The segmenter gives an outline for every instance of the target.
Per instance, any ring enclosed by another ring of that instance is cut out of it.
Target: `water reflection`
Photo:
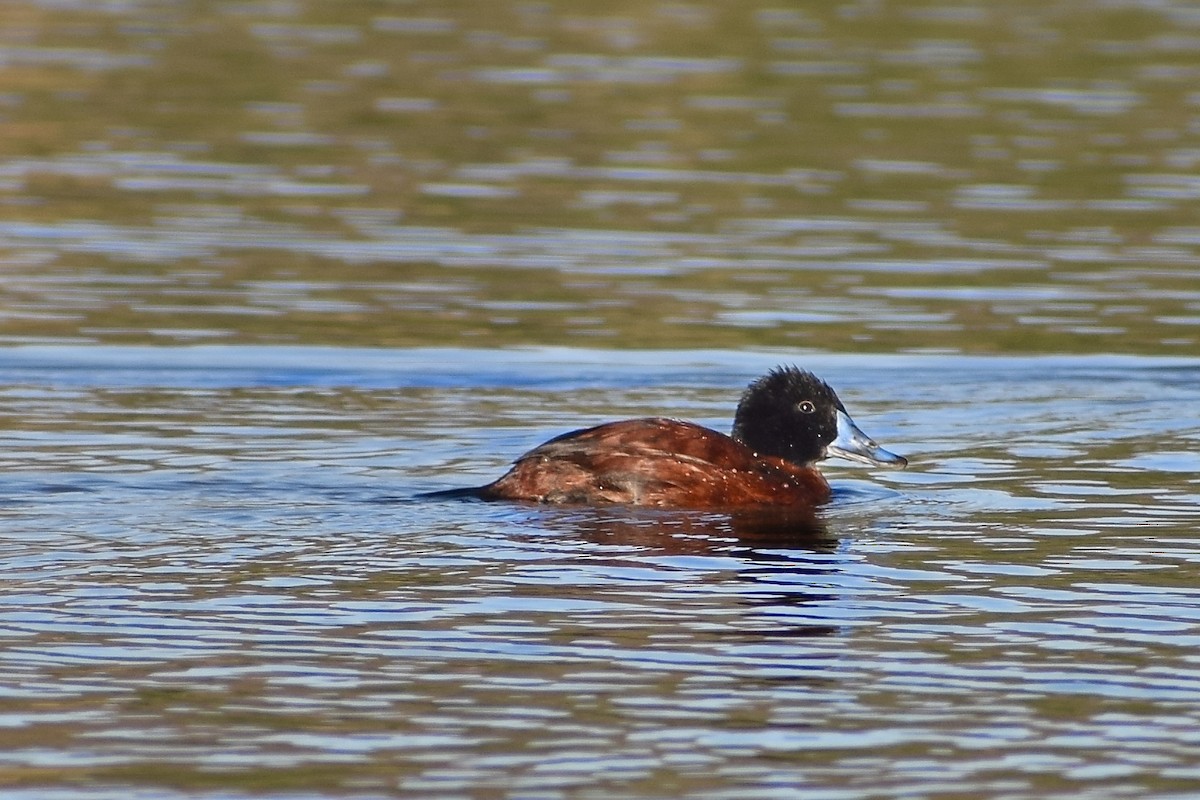
[[[7,264],[0,294],[0,341],[340,343],[366,345],[594,343],[599,336],[617,346],[798,347],[828,351],[1085,352],[1191,353],[1197,348],[1196,292],[1189,281],[1198,239],[1185,214],[1196,195],[1189,119],[1194,75],[1183,54],[1195,19],[1170,3],[1080,9],[1095,25],[1068,26],[1072,14],[1014,7],[980,12],[856,3],[795,11],[762,7],[656,6],[625,13],[500,2],[484,21],[464,11],[416,5],[393,15],[365,2],[343,2],[332,24],[309,3],[227,4],[206,12],[181,8],[173,24],[121,23],[127,8],[56,8],[21,2],[6,7],[20,40],[2,44],[0,106],[13,144],[0,159],[0,256]]]
[[[0,4],[0,343],[49,345],[1,349],[0,783],[6,796],[71,798],[271,794],[779,797],[801,788],[817,796],[1194,797],[1200,676],[1197,667],[1197,350],[1196,9],[1184,2],[1009,4],[650,4],[357,2],[105,3],[13,1]],[[827,374],[920,468],[887,476],[830,470],[839,494],[817,523],[403,503],[415,492],[493,475],[505,454],[569,427],[653,410],[724,421],[735,387],[783,355]],[[214,341],[228,346],[113,348]]]
[[[635,508],[582,508],[518,506],[498,513],[523,532],[519,538],[534,544],[544,541],[545,533],[554,533],[557,547],[573,549],[572,541],[585,545],[594,553],[587,560],[605,573],[600,584],[643,584],[650,597],[681,580],[698,581],[706,593],[715,591],[731,598],[756,620],[747,626],[736,626],[723,635],[745,646],[775,638],[818,637],[836,634],[840,626],[823,616],[820,605],[836,600],[841,591],[839,543],[817,513],[780,513],[767,510],[735,513],[671,511]],[[803,680],[819,680],[819,672],[806,667]],[[595,583],[595,575],[585,582]]]
[[[764,509],[724,512],[681,511],[619,506],[607,507],[538,506],[521,503],[499,505],[512,507],[512,519],[519,525],[532,525],[575,535],[589,542],[653,548],[670,554],[697,554],[725,552],[733,545],[741,547],[775,546],[816,553],[832,553],[838,541],[829,533],[826,522],[816,510]]]
[[[831,786],[861,779],[875,792],[878,762],[901,786],[927,785],[929,765],[969,796],[997,774],[1013,785],[1034,786],[1023,760],[1051,754],[1083,777],[1117,762],[1137,789],[1160,785],[1158,776],[1136,771],[1140,759],[1186,771],[1189,754],[1172,744],[1193,719],[1200,675],[1187,661],[1196,615],[1187,566],[1196,561],[1193,420],[1178,411],[1194,400],[1196,367],[1192,360],[807,356],[804,363],[831,378],[887,438],[917,457],[906,473],[828,470],[837,494],[816,518],[412,500],[417,492],[493,475],[507,453],[562,428],[668,408],[705,421],[729,416],[730,389],[779,361],[778,352],[524,351],[404,351],[307,348],[85,348],[11,349],[0,354],[5,400],[4,591],[0,592],[0,667],[12,689],[0,734],[7,764],[55,783],[74,774],[165,788],[216,784],[235,793],[252,784],[343,791],[348,766],[358,788],[466,793],[495,784],[568,793],[611,767],[622,790],[700,765],[696,792],[776,785],[808,774]],[[1144,745],[1133,756],[1121,748],[1134,728]]]

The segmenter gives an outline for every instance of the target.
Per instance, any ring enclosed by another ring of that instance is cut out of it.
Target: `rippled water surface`
[[[1200,12],[1189,2],[696,2],[7,0],[0,11],[0,796],[19,800],[206,797],[1192,798],[1200,794],[1200,190]],[[504,505],[419,499],[428,490],[484,483],[545,437],[605,419],[665,413],[727,429],[740,389],[770,366],[794,361],[830,380],[865,431],[912,460],[904,473],[827,465],[837,494],[816,525],[716,514]]]
[[[1200,423],[1184,413],[1200,395],[1200,362],[1193,359],[811,356],[806,363],[833,381],[863,427],[913,460],[909,471],[877,473],[829,464],[837,495],[819,530],[763,532],[722,515],[414,500],[419,491],[482,482],[547,434],[602,419],[662,411],[726,427],[739,386],[783,356],[760,352],[534,350],[510,352],[501,367],[492,351],[57,347],[2,352],[5,373],[0,618],[2,779],[9,785],[89,786],[69,797],[155,786],[163,793],[296,792],[433,795],[773,797],[806,786],[817,796],[1187,797],[1200,786],[1200,596],[1195,577],[1200,554]]]
[[[78,2],[18,0],[0,5],[0,341],[330,343],[378,346],[542,344],[650,348],[776,346],[879,352],[900,348],[990,352],[1124,352],[1190,355],[1200,349],[1196,202],[1200,194],[1200,14],[1185,2],[826,3],[794,8],[767,3],[409,2]]]

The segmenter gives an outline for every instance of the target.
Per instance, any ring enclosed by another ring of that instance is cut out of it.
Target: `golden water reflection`
[[[1200,162],[1198,18],[1185,3],[1092,5],[1081,2],[957,5],[848,2],[794,10],[765,4],[407,3],[338,2],[69,5],[15,2],[0,8],[0,341],[325,343],[386,346],[560,344],[613,347],[780,346],[840,351],[1075,352],[1192,353],[1200,324],[1194,166]]]

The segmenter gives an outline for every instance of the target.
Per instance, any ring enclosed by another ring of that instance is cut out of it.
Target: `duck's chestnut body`
[[[831,488],[818,470],[773,456],[761,456],[732,437],[690,422],[663,418],[648,418],[614,422],[558,436],[520,457],[504,477],[479,489],[478,496],[484,499],[530,500],[549,503],[614,503],[669,507],[714,508],[779,505],[784,506],[811,505],[827,501]]]
[[[520,456],[507,474],[484,487],[440,493],[451,496],[467,495],[487,500],[519,500],[549,503],[604,504],[612,503],[681,508],[811,507],[828,501],[831,488],[814,464],[831,455],[882,466],[905,466],[906,460],[879,447],[856,427],[832,389],[810,373],[786,366],[775,370],[751,384],[741,398],[730,436],[690,422],[664,418],[623,420],[563,434]]]

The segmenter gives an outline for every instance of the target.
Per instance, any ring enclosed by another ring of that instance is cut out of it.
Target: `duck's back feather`
[[[693,423],[663,418],[648,418],[615,422],[563,434],[522,455],[506,475],[479,490],[478,496],[484,499],[527,500],[550,503],[620,503],[640,505],[701,508],[724,508],[766,506],[813,506],[829,500],[829,485],[816,469],[771,457],[761,457],[731,437]]]

